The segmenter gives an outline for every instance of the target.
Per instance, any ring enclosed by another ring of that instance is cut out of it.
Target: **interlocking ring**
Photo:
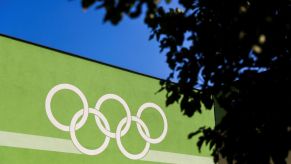
[[[77,123],[77,129],[81,128],[85,123],[87,121],[89,110],[88,103],[86,98],[82,91],[76,87],[70,84],[60,84],[58,85],[57,85],[50,90],[46,98],[45,105],[47,115],[52,124],[59,129],[63,131],[69,131],[69,126],[64,125],[57,121],[53,115],[51,109],[51,101],[53,96],[59,91],[65,89],[70,90],[74,92],[80,97],[82,102],[83,102],[83,115],[79,123]]]
[[[124,108],[126,112],[126,124],[125,128],[121,131],[121,136],[124,136],[128,131],[130,127],[131,123],[131,115],[130,110],[126,102],[120,97],[116,95],[112,94],[107,94],[103,96],[97,101],[97,102],[95,106],[95,110],[96,109],[99,111],[102,104],[104,102],[107,100],[112,99],[117,101],[121,103]],[[95,120],[96,118],[97,125],[100,129],[105,135],[110,137],[112,138],[116,138],[116,133],[113,133],[107,130],[103,127],[101,122],[100,121],[99,117],[96,114],[95,116]]]
[[[140,159],[144,157],[148,152],[150,147],[150,142],[146,142],[145,148],[144,149],[141,153],[137,154],[132,154],[127,151],[123,146],[121,142],[121,130],[124,125],[126,122],[126,118],[123,118],[118,125],[116,131],[116,138],[117,144],[121,152],[127,157],[131,159]],[[132,120],[137,122],[137,125],[141,126],[144,129],[147,136],[151,136],[150,135],[148,128],[142,120],[134,116],[131,116]]]
[[[141,105],[138,111],[136,116],[132,116],[129,108],[127,104],[120,96],[113,94],[107,94],[102,96],[96,103],[95,108],[89,108],[87,100],[83,93],[76,87],[70,84],[59,84],[52,88],[49,92],[46,98],[45,104],[46,112],[50,121],[54,126],[63,131],[69,131],[73,143],[78,150],[83,153],[89,155],[97,155],[103,152],[107,147],[110,141],[110,138],[115,138],[117,142],[117,145],[122,154],[124,154],[127,158],[132,159],[140,159],[144,157],[148,152],[150,148],[150,143],[155,144],[159,143],[166,137],[168,126],[166,117],[162,109],[157,105],[153,103],[145,103]],[[53,115],[51,109],[51,101],[54,94],[63,89],[71,90],[80,96],[83,104],[83,108],[74,114],[69,127],[58,122]],[[102,145],[98,148],[94,149],[88,149],[81,145],[78,140],[76,136],[75,132],[83,126],[87,120],[89,113],[94,114],[95,116],[95,121],[97,125],[100,129],[102,133],[106,136],[104,141]],[[118,125],[115,133],[110,131],[110,126],[107,120],[104,115],[100,112],[100,108],[102,103],[110,99],[118,101],[124,108],[126,112],[126,116],[120,121]],[[121,137],[125,135],[129,130],[131,125],[131,121],[135,121],[137,124],[138,131],[142,137],[146,142],[145,147],[141,153],[136,154],[132,154],[127,151],[123,146],[121,141]],[[156,138],[150,138],[149,130],[145,123],[141,120],[141,116],[143,111],[148,108],[152,108],[158,111],[161,115],[163,120],[164,128],[161,135]],[[81,116],[81,121],[77,122],[80,118]]]
[[[150,142],[148,143],[156,144],[161,142],[165,137],[167,133],[168,126],[166,117],[162,109],[157,105],[153,103],[144,103],[138,110],[137,114],[137,118],[140,120],[142,112],[146,109],[153,108],[151,109],[156,109],[161,115],[163,120],[164,126],[162,134],[161,133],[160,137],[154,139],[150,138],[150,136],[144,133],[141,127],[141,124],[137,124],[137,127],[139,132],[145,141]],[[143,128],[145,129],[144,126]]]
[[[82,153],[90,155],[97,155],[104,151],[109,143],[110,139],[110,137],[106,136],[106,137],[103,144],[98,148],[94,150],[91,150],[84,147],[80,144],[76,136],[75,131],[76,123],[77,121],[83,114],[82,110],[80,110],[74,115],[71,121],[70,128],[70,135],[74,145],[75,145],[77,149],[81,151]],[[100,118],[103,122],[105,125],[106,129],[110,130],[110,127],[108,122],[102,113],[94,109],[90,108],[89,109],[89,113],[91,113],[95,115],[96,116],[100,117]]]

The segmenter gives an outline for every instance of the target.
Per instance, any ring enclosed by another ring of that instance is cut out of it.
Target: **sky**
[[[165,79],[170,72],[166,62],[166,56],[159,53],[159,45],[155,40],[151,41],[148,40],[150,31],[143,22],[142,18],[133,20],[129,19],[125,19],[117,26],[113,26],[112,24],[103,22],[104,11],[91,8],[85,12],[81,9],[80,0],[31,0],[27,1],[23,0],[0,0],[0,33],[42,45],[78,55],[91,59],[109,64],[141,73],[160,78]]]

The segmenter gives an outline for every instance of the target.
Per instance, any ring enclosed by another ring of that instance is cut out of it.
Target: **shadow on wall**
[[[291,151],[289,151],[288,156],[286,159],[287,163],[287,164],[291,164]],[[227,163],[226,159],[224,159],[220,157],[220,159],[218,163],[219,164],[227,164]],[[271,163],[273,164],[272,160]]]
[[[223,116],[227,113],[217,104],[219,103],[215,103],[214,114],[215,112],[215,123],[216,125],[220,123],[223,118]],[[219,160],[218,164],[228,164],[226,158],[222,158],[221,154],[220,156],[219,154]],[[290,152],[289,150],[288,155],[286,159],[287,164],[291,164],[291,150]],[[273,164],[275,163],[271,160],[273,159],[270,159],[270,163]]]

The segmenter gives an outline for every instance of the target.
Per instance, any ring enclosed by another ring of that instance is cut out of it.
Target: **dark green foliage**
[[[143,15],[145,16],[145,24],[153,30],[150,39],[156,39],[160,44],[161,51],[165,52],[167,56],[167,63],[173,72],[166,81],[161,82],[162,89],[167,90],[167,106],[176,102],[180,104],[182,112],[188,116],[192,116],[197,112],[202,112],[202,104],[209,110],[213,105],[214,101],[227,112],[220,122],[213,129],[204,127],[189,135],[189,138],[199,133],[203,133],[198,143],[199,148],[205,142],[213,151],[214,160],[218,161],[219,155],[226,158],[229,163],[263,163],[270,163],[271,159],[275,163],[286,163],[285,159],[291,147],[291,43],[291,1],[287,0],[182,0],[178,2],[184,7],[180,9],[174,9],[166,10],[159,6],[158,0],[95,0],[83,0],[81,5],[85,8],[94,4],[106,10],[104,20],[116,24],[121,21],[124,15],[133,18]],[[176,85],[170,81],[175,78],[179,81]],[[143,14],[142,8],[147,10]]]

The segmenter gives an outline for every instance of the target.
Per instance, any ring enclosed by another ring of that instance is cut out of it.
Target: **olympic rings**
[[[89,155],[97,155],[103,152],[107,147],[110,141],[110,138],[115,138],[117,142],[117,145],[122,154],[124,154],[127,158],[132,159],[140,159],[144,157],[148,152],[150,148],[150,144],[156,144],[161,142],[165,138],[167,133],[168,127],[167,119],[162,109],[157,105],[153,103],[146,103],[142,104],[139,108],[136,116],[132,116],[129,108],[127,104],[120,96],[113,94],[106,94],[99,98],[96,103],[95,108],[89,108],[87,100],[81,90],[74,86],[70,84],[59,84],[52,88],[49,92],[46,98],[45,103],[46,112],[50,122],[57,128],[61,130],[66,132],[70,132],[70,136],[73,143],[78,150],[83,153]],[[77,94],[80,98],[83,104],[83,108],[76,113],[74,115],[69,126],[62,124],[56,120],[52,113],[51,108],[51,101],[54,95],[59,91],[65,89],[70,90]],[[76,136],[75,132],[82,127],[86,123],[89,113],[94,114],[95,118],[95,122],[105,136],[105,139],[103,143],[99,148],[93,149],[88,149],[81,145],[78,140]],[[118,101],[123,107],[125,109],[126,115],[119,123],[115,133],[110,131],[110,126],[107,120],[104,115],[100,112],[100,108],[102,103],[110,99]],[[137,124],[138,131],[142,137],[146,142],[145,147],[141,153],[137,154],[132,154],[127,151],[123,146],[121,142],[121,137],[127,133],[130,128],[132,120],[133,122],[134,120]],[[162,117],[164,126],[162,133],[159,137],[155,138],[150,138],[150,133],[148,128],[144,122],[141,119],[142,112],[148,108],[152,108],[158,111]],[[80,118],[81,116],[81,121],[77,122]]]

